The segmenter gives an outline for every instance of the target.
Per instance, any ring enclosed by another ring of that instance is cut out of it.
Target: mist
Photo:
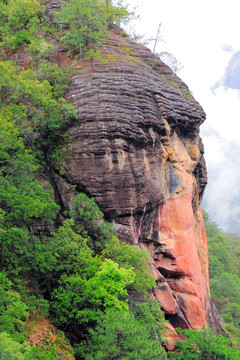
[[[205,148],[205,155],[208,172],[208,184],[204,196],[202,204],[202,208],[208,212],[211,219],[215,221],[225,232],[236,233],[240,234],[240,144],[239,140],[240,128],[240,83],[239,79],[240,61],[240,52],[238,51],[233,53],[231,59],[226,67],[224,75],[219,80],[214,87],[213,96],[212,101],[220,106],[214,106],[214,114],[211,114],[211,118],[215,118],[209,125],[208,121],[203,125],[201,133]]]
[[[216,157],[213,157],[212,153],[210,157],[206,156],[208,175],[208,184],[204,196],[202,204],[202,208],[208,212],[212,220],[217,222],[220,227],[226,232],[235,233],[240,233],[240,168],[239,164],[240,156],[240,147],[238,143],[228,141],[214,131],[208,135],[204,134],[204,142],[206,147],[210,141],[211,148],[215,148]]]

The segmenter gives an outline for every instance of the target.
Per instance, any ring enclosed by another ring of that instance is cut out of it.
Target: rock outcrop
[[[54,13],[59,11],[61,7],[61,0],[47,0],[45,4],[46,10],[46,16],[51,20],[49,21],[54,22]]]
[[[112,36],[101,48],[102,60],[93,64],[86,62],[79,74],[73,76],[67,97],[69,102],[77,109],[79,120],[69,125],[68,132],[69,142],[66,148],[66,156],[61,171],[53,174],[56,190],[63,206],[69,207],[72,194],[70,185],[75,185],[78,191],[82,191],[95,198],[106,218],[114,223],[121,239],[147,250],[150,255],[151,271],[156,277],[155,297],[160,301],[168,319],[172,325],[187,328],[199,329],[206,324],[209,310],[208,263],[206,236],[200,208],[200,201],[207,181],[202,142],[199,136],[199,127],[205,119],[205,115],[200,105],[195,101],[187,87],[179,78],[172,73],[171,69],[155,56],[145,47],[112,32]]]

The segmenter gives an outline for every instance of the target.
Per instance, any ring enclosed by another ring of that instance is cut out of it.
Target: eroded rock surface
[[[61,0],[47,0],[45,4],[46,10],[46,16],[51,20],[49,21],[54,22],[54,14],[60,10],[61,6]]]
[[[71,198],[71,192],[66,184],[76,185],[76,189],[94,197],[107,218],[113,222],[118,230],[120,238],[147,250],[150,254],[151,270],[156,279],[155,297],[160,301],[165,312],[172,325],[187,328],[200,329],[206,322],[209,309],[208,264],[206,237],[200,209],[200,200],[207,181],[202,142],[199,136],[199,126],[205,120],[205,115],[201,107],[193,98],[186,85],[163,63],[146,48],[115,34],[101,48],[103,60],[95,64],[86,63],[80,73],[74,76],[67,96],[69,101],[77,108],[79,120],[68,127],[69,144],[66,149],[66,158],[62,169],[63,177],[56,173],[55,177],[62,204],[68,208]]]

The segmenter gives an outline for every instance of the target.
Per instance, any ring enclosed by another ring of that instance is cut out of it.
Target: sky
[[[233,54],[240,50],[240,22],[239,16],[240,4],[239,0],[219,1],[215,0],[127,0],[128,4],[132,7],[137,7],[136,11],[140,19],[133,22],[135,33],[143,35],[145,39],[156,37],[158,26],[161,22],[160,32],[162,40],[158,43],[156,52],[166,51],[174,55],[183,67],[177,74],[188,86],[194,97],[202,106],[206,113],[207,119],[201,127],[201,134],[205,148],[205,158],[207,163],[209,182],[206,189],[202,206],[209,213],[212,220],[217,222],[224,231],[240,233],[240,91],[235,89],[226,89],[222,84],[226,68]],[[146,45],[153,50],[154,41]]]

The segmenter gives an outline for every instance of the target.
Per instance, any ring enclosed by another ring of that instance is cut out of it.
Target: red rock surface
[[[167,323],[166,322],[165,328],[166,326],[166,331],[163,335],[162,333],[162,337],[165,343],[165,345],[169,351],[173,351],[175,349],[175,345],[178,340],[179,342],[179,337],[175,330],[174,329],[171,324]]]
[[[150,250],[151,257],[153,258],[156,269],[151,271],[155,274],[158,285],[155,291],[155,296],[162,304],[164,310],[168,315],[175,315],[175,321],[172,316],[169,319],[176,325],[178,324],[195,329],[200,329],[206,322],[209,304],[208,303],[208,280],[206,263],[207,259],[206,237],[204,229],[198,222],[199,221],[194,214],[192,203],[192,193],[174,197],[167,200],[165,204],[161,205],[155,213],[155,216],[146,224],[147,228],[143,229],[150,239],[154,237],[154,245]],[[144,242],[149,241],[145,236],[141,238],[141,233],[139,238]],[[165,284],[160,274],[166,279]]]

